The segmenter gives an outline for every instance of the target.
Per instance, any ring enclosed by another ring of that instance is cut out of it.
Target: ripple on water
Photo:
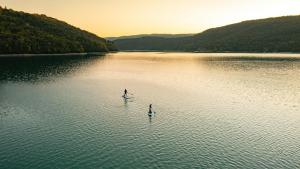
[[[30,60],[6,61],[0,68],[0,105],[0,164],[5,168],[300,168],[300,136],[299,125],[300,81],[298,77],[300,70],[299,59],[288,59],[288,55],[270,57],[248,54],[195,54],[173,53],[118,53],[86,59],[79,58],[47,61]],[[125,87],[134,94],[134,100],[126,102],[120,97]],[[147,114],[148,107],[152,103],[156,113],[151,119]],[[20,69],[11,70],[14,64],[19,64]],[[246,59],[238,55],[247,55]]]

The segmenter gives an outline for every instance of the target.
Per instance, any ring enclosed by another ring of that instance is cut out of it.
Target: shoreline
[[[40,57],[45,57],[68,56],[92,56],[103,55],[111,53],[123,53],[121,52],[128,53],[152,53],[150,52],[157,53],[176,53],[195,54],[228,54],[239,55],[237,54],[246,55],[293,55],[298,55],[298,56],[294,58],[299,59],[300,57],[300,53],[284,52],[267,52],[269,53],[264,52],[258,53],[260,52],[206,52],[192,51],[194,52],[188,51],[162,51],[138,50],[127,50],[129,51],[123,50],[125,51],[116,51],[102,52],[98,52],[78,53],[66,53],[46,54],[0,54],[0,59],[3,58],[21,58]],[[250,56],[245,56],[248,57]]]
[[[0,58],[4,58],[19,57],[25,58],[27,57],[31,57],[48,56],[77,56],[94,55],[101,55],[109,53],[115,53],[113,52],[90,52],[88,53],[64,53],[48,54],[0,54]]]
[[[201,51],[187,51],[165,50],[167,51],[159,50],[120,50],[117,52],[154,52],[171,53],[201,53],[206,54],[204,53],[213,54],[223,54],[221,53],[227,54],[231,53],[236,54],[300,54],[300,52],[297,53],[293,52],[251,52],[243,51],[245,52],[239,51],[241,52],[229,51],[217,52],[209,51],[211,52],[207,51],[209,52]]]

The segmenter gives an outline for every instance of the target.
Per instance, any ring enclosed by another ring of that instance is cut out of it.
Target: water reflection
[[[65,76],[66,74],[70,74],[75,72],[84,67],[86,67],[90,64],[92,64],[95,60],[104,59],[105,54],[100,54],[96,55],[83,55],[61,56],[44,56],[40,57],[36,56],[32,57],[24,57],[4,58],[0,58],[0,81],[11,81],[16,82],[20,81],[31,82],[37,82],[50,81],[55,80],[56,77]]]
[[[155,116],[155,113],[157,112],[150,113],[149,111],[147,114],[149,118],[149,122],[151,125],[152,121],[152,120]]]
[[[152,122],[152,116],[148,114],[149,120],[150,125]]]
[[[289,62],[293,61],[294,62],[296,61],[300,62],[300,54],[281,54],[273,53],[269,54],[257,53],[175,53],[169,52],[165,53],[153,52],[130,52],[132,53],[124,52],[126,53],[119,52],[119,54],[120,55],[117,55],[111,56],[110,59],[119,60],[145,60],[155,62],[160,62],[164,61],[168,62],[177,61],[199,60],[204,61],[276,61],[285,62],[285,61]],[[122,57],[118,56],[122,55]]]
[[[149,118],[149,123],[151,124],[152,121],[152,118],[154,118],[155,115],[157,113],[153,111],[153,112],[151,107],[149,109],[148,113],[147,113]],[[151,106],[151,105],[150,105]]]
[[[300,62],[299,62],[292,60],[288,60],[280,62],[281,61],[273,60],[274,59],[266,60],[260,60],[262,61],[256,60],[251,61],[239,60],[234,61],[224,60],[202,60],[202,58],[199,62],[204,66],[209,69],[221,69],[226,71],[227,70],[239,70],[248,71],[262,69],[269,69],[284,70],[295,69],[295,70],[300,68]]]
[[[50,59],[24,58],[5,61],[1,58],[0,85],[0,113],[6,111],[8,116],[0,115],[0,158],[4,167],[27,168],[38,166],[42,168],[66,168],[65,160],[80,168],[95,168],[102,166],[109,168],[141,168],[155,165],[162,168],[216,168],[263,168],[269,166],[276,168],[299,168],[299,155],[300,136],[299,120],[300,85],[300,62],[296,61],[256,60],[248,61],[231,59],[237,54],[226,54],[227,60],[206,59],[220,54],[198,54],[176,53],[159,54],[153,53],[119,53],[106,56]],[[133,100],[122,100],[121,95],[125,85],[135,93]],[[154,103],[153,112],[158,111],[154,116],[148,116],[148,105]],[[25,82],[9,83],[8,80]],[[47,82],[55,79],[55,83]]]
[[[300,57],[298,56],[283,56],[285,55],[279,56],[264,56],[263,54],[257,55],[257,54],[253,56],[252,55],[248,56],[237,56],[230,54],[226,55],[225,53],[226,56],[206,56],[200,57],[197,59],[204,61],[269,61],[286,62],[291,62],[300,61]]]

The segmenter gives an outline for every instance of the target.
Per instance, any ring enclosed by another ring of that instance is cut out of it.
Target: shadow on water
[[[152,112],[152,113],[148,111],[147,114],[149,118],[149,123],[151,124],[152,123],[152,119],[156,116],[156,112]]]
[[[282,62],[300,62],[300,57],[296,56],[259,56],[251,55],[243,56],[243,54],[240,55],[242,56],[229,56],[231,55],[225,56],[208,56],[200,57],[199,59],[203,61],[270,61],[275,62],[273,61]]]
[[[248,71],[260,69],[272,69],[281,70],[296,69],[300,69],[300,57],[269,57],[245,56],[247,57],[241,56],[228,56],[224,57],[202,57],[198,59],[199,62],[204,65],[208,68],[210,69],[214,69],[231,70]]]
[[[149,120],[150,125],[152,123],[152,119],[153,117],[149,115],[148,114]]]
[[[128,108],[128,100],[124,98],[123,99],[124,103],[124,107],[127,108]]]
[[[65,75],[74,73],[75,72],[90,64],[92,64],[97,60],[105,58],[105,54],[100,54],[96,55],[79,55],[61,56],[57,55],[53,56],[42,56],[22,57],[0,58],[0,81],[25,82],[39,82],[50,81],[57,77],[65,76]]]

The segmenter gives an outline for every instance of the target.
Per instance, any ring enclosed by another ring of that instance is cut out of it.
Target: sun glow
[[[85,1],[75,0],[65,0],[63,3],[59,0],[28,0],[24,1],[16,0],[0,0],[0,5],[17,10],[33,13],[42,13],[47,15],[67,22],[81,28],[105,37],[110,36],[130,35],[134,34],[157,33],[197,33],[209,28],[239,22],[245,20],[279,16],[288,15],[295,15],[300,14],[300,1],[294,0],[203,0],[146,0],[142,1],[138,0],[89,0]]]

